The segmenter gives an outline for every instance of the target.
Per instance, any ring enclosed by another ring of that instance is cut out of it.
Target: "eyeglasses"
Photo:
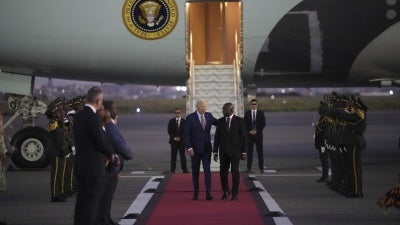
[[[257,103],[251,103],[251,105],[257,105]]]
[[[175,112],[175,114],[181,114],[181,112]]]

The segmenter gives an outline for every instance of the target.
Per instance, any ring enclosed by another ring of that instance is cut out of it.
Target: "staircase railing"
[[[235,54],[235,59],[233,60],[234,68],[234,83],[236,96],[235,101],[235,106],[236,110],[235,114],[239,116],[243,117],[244,113],[243,91],[243,83],[241,77],[241,60],[242,62],[241,55],[241,46],[238,42],[238,38],[237,31],[235,33],[235,47],[236,45]]]

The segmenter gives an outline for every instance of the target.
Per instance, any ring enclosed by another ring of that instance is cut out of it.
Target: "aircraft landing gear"
[[[50,163],[50,140],[48,136],[48,132],[40,127],[27,127],[18,131],[12,138],[11,143],[15,148],[15,150],[11,157],[13,162],[17,167],[24,168],[42,168],[47,167]]]

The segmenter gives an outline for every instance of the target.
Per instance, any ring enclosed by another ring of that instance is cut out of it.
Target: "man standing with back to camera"
[[[199,186],[199,182],[200,164],[201,162],[204,170],[206,192],[206,200],[212,200],[213,198],[211,194],[211,173],[210,169],[212,148],[210,130],[211,132],[211,126],[215,124],[217,120],[210,112],[206,112],[207,106],[205,100],[199,100],[196,105],[197,110],[187,116],[184,129],[184,140],[186,148],[188,152],[191,157],[192,173],[192,180],[194,189],[194,193],[193,200],[198,200]]]
[[[105,140],[104,133],[100,119],[95,112],[102,106],[103,100],[103,95],[102,91],[99,87],[95,86],[88,90],[87,95],[85,108],[78,112],[74,119],[73,130],[76,147],[75,170],[77,181],[77,192],[75,208],[74,225],[95,225],[98,217],[99,203],[104,190],[106,166],[114,161],[113,151]]]
[[[247,168],[247,172],[252,172],[253,150],[255,144],[258,158],[258,164],[260,172],[264,174],[264,167],[263,144],[263,130],[265,126],[266,122],[264,112],[258,109],[258,103],[256,99],[252,99],[250,102],[251,109],[246,112],[244,116],[245,123],[248,133],[248,137]]]

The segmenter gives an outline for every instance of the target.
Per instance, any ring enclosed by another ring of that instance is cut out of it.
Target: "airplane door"
[[[186,40],[187,58],[189,61],[191,56],[196,65],[217,64],[232,64],[235,57],[235,53],[242,42],[242,14],[241,3],[237,1],[189,1],[186,4]]]

